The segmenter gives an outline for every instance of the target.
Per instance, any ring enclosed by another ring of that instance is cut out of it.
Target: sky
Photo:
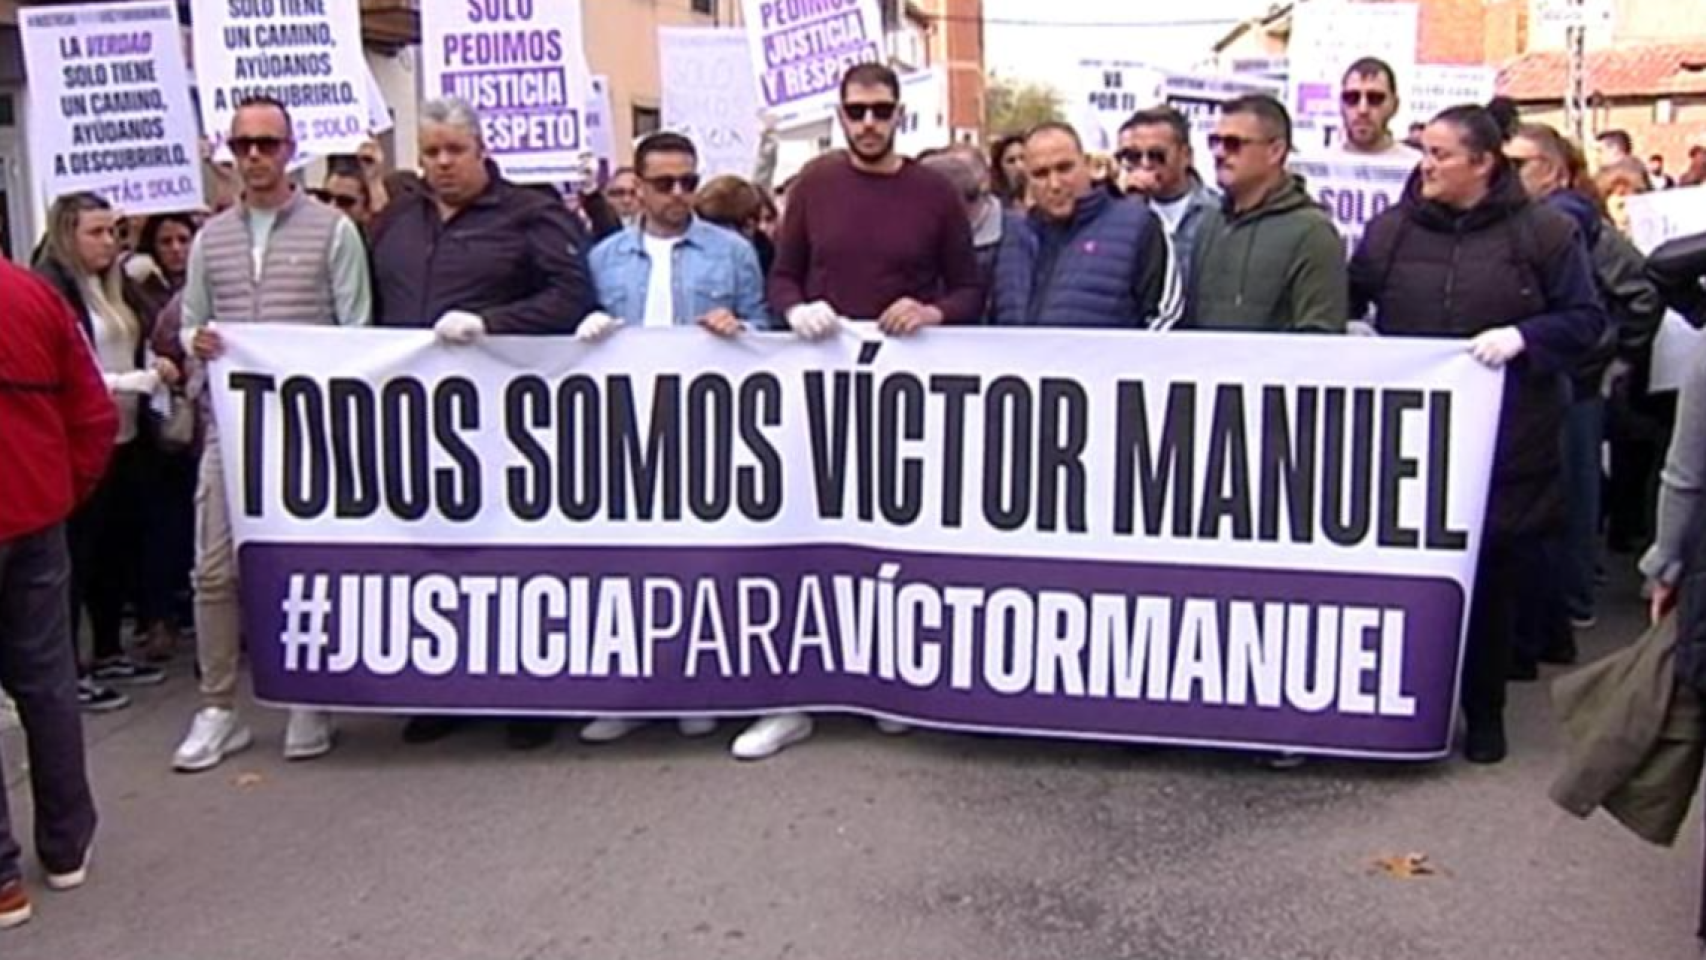
[[[984,0],[986,63],[990,70],[1009,76],[1057,84],[1070,73],[1068,69],[1082,59],[1137,60],[1175,68],[1189,68],[1208,54],[1213,44],[1240,20],[1267,10],[1271,0]]]

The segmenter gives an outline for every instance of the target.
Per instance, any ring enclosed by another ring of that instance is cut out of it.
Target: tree
[[[986,134],[992,138],[1024,131],[1044,122],[1057,122],[1063,119],[1061,94],[1052,87],[1046,84],[1024,81],[992,74],[986,90],[986,107],[985,126]]]

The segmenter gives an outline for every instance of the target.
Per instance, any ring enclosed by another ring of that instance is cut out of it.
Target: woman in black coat
[[[1561,529],[1563,521],[1561,438],[1568,398],[1566,373],[1597,344],[1606,324],[1583,243],[1570,217],[1530,200],[1502,152],[1503,132],[1485,109],[1465,105],[1442,112],[1423,132],[1424,156],[1401,201],[1371,222],[1350,266],[1353,317],[1374,305],[1378,330],[1385,335],[1464,338],[1477,361],[1506,370],[1505,395],[1467,638],[1463,699],[1468,728],[1464,754],[1473,763],[1497,763],[1508,753],[1503,723],[1505,681],[1512,664],[1515,620],[1525,565],[1539,561],[1541,541]]]

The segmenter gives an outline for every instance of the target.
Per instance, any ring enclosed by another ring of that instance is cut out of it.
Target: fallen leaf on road
[[[241,789],[248,789],[261,785],[265,780],[264,776],[258,773],[250,772],[240,774],[233,778],[232,785]]]
[[[1378,858],[1373,862],[1377,869],[1393,879],[1408,880],[1438,875],[1438,871],[1425,853],[1411,853]]]

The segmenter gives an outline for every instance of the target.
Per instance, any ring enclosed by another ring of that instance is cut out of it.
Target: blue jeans
[[[1604,401],[1597,396],[1576,401],[1569,409],[1564,428],[1563,475],[1567,516],[1556,573],[1560,577],[1563,605],[1572,620],[1592,620],[1595,610],[1595,581],[1598,558],[1598,538],[1601,514],[1602,456],[1604,433]]]

